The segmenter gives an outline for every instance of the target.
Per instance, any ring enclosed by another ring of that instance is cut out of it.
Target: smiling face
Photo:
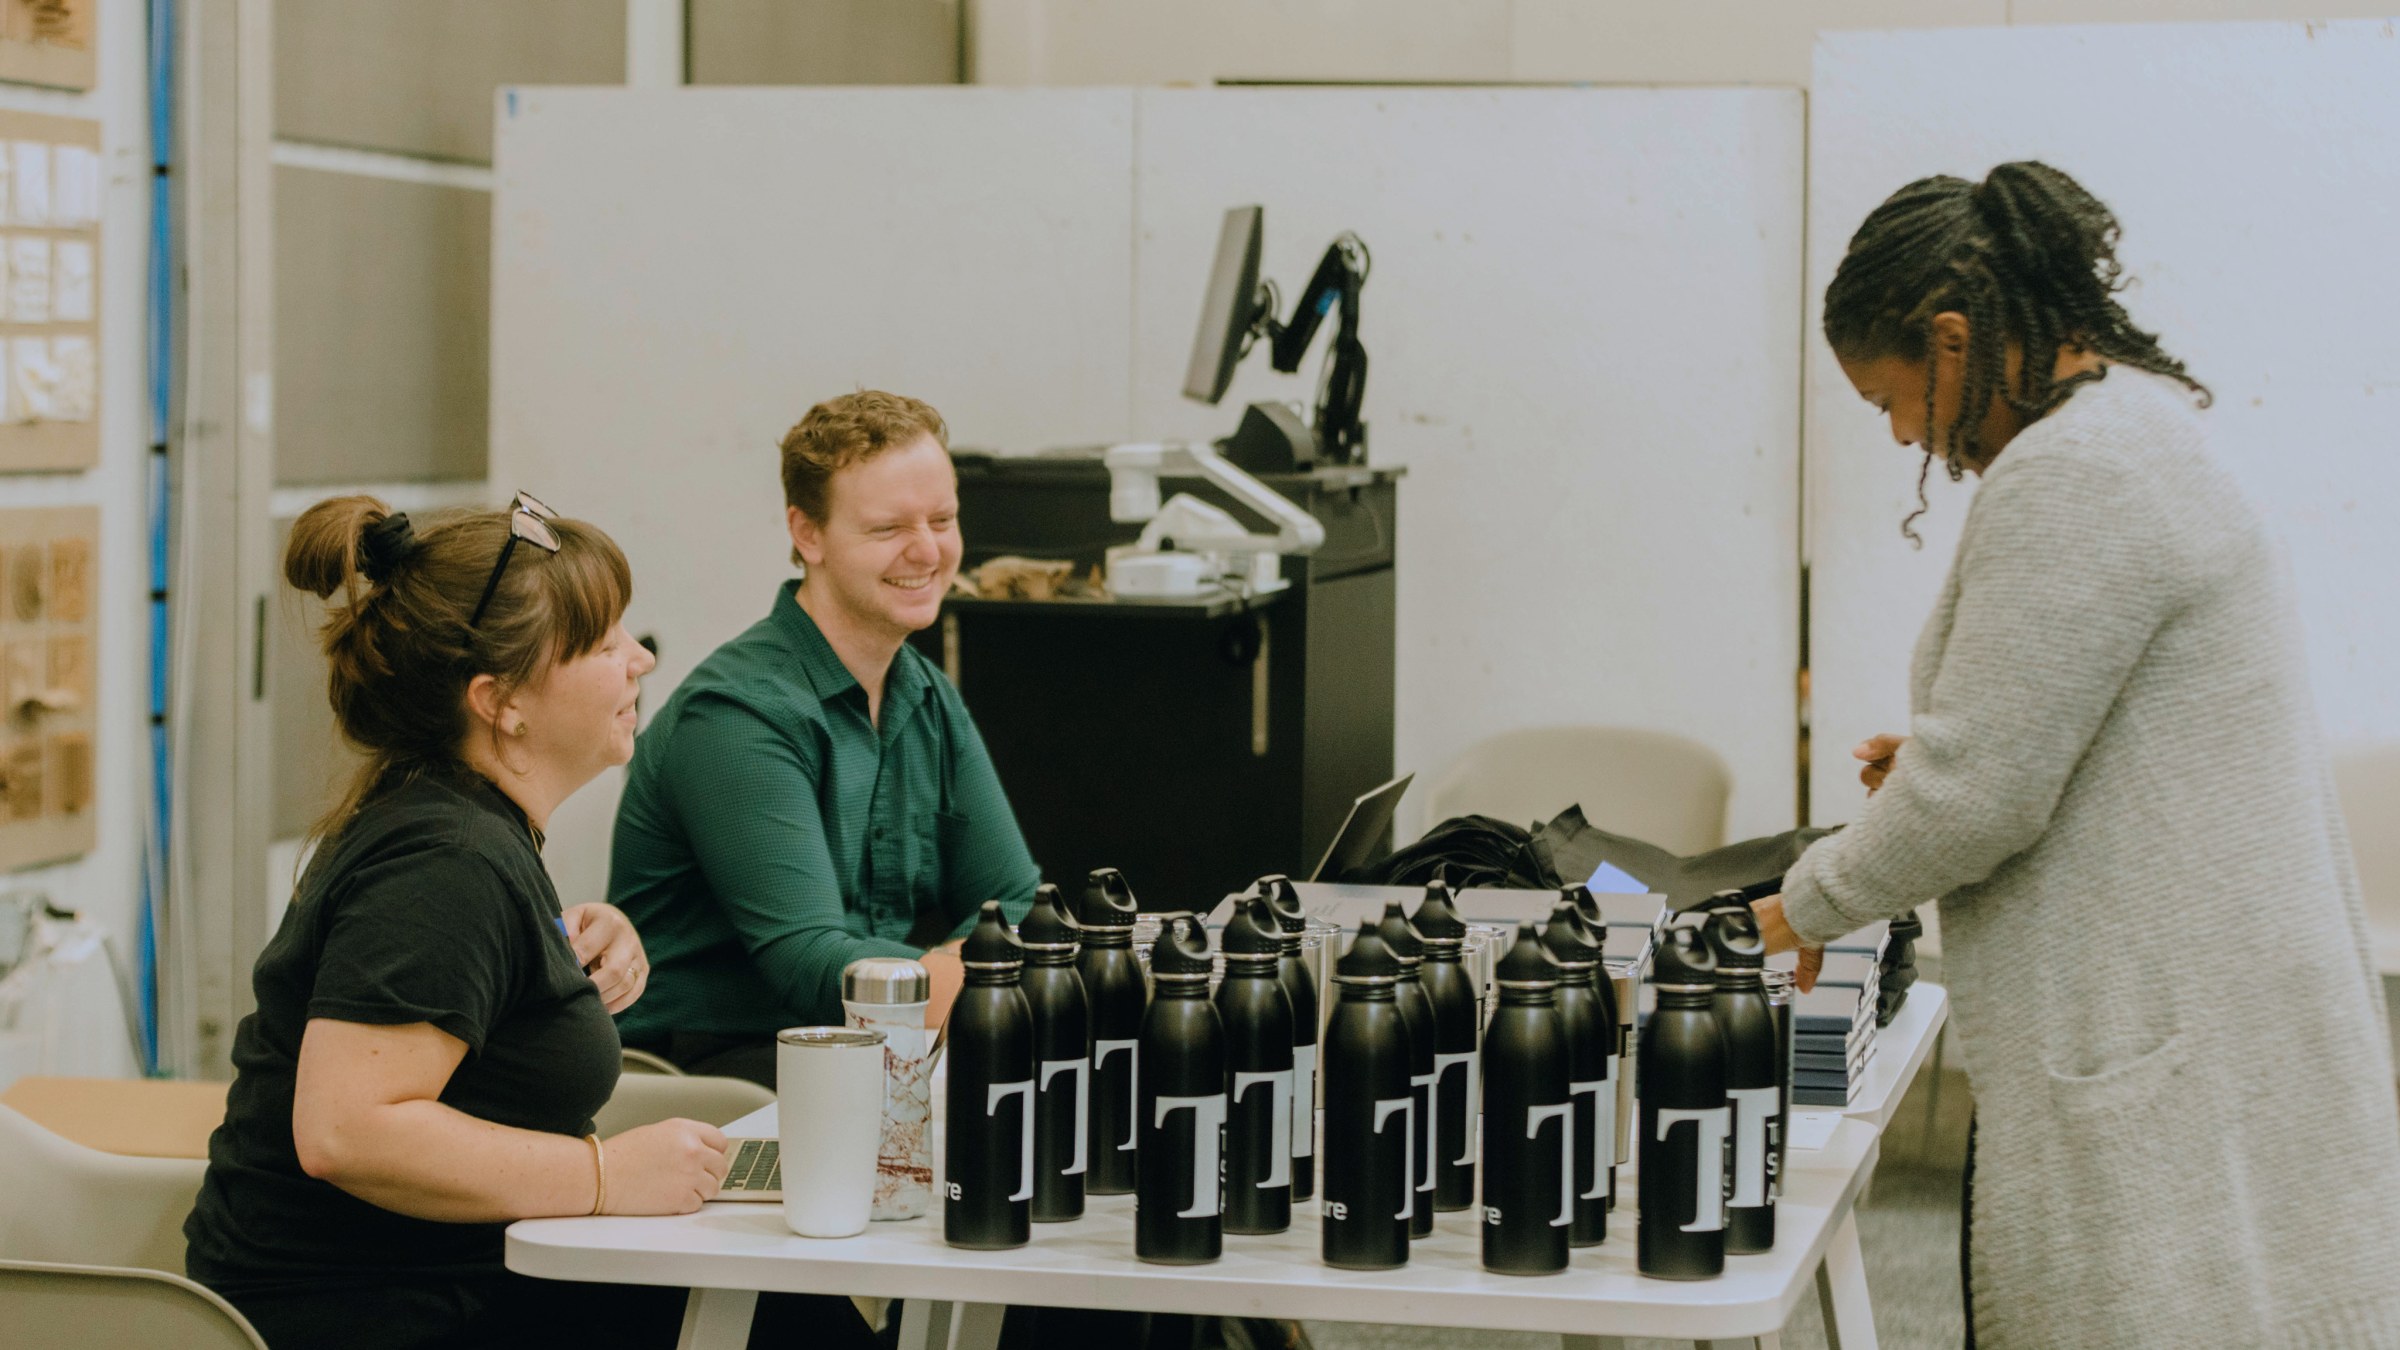
[[[829,605],[844,624],[898,641],[933,624],[961,559],[956,473],[944,448],[930,434],[837,469],[828,485],[826,519],[818,522],[795,507],[786,509],[793,543],[807,569],[803,587],[813,604]]]
[[[594,649],[556,663],[537,683],[516,693],[502,725],[509,726],[518,718],[527,729],[521,741],[536,763],[555,766],[562,781],[584,782],[604,768],[629,762],[634,748],[639,681],[655,667],[656,659],[627,632],[620,617]]]

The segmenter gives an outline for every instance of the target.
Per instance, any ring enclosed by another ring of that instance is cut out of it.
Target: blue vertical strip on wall
[[[147,42],[152,179],[147,352],[150,398],[150,453],[148,469],[149,581],[149,737],[152,801],[143,870],[143,903],[138,941],[140,1035],[148,1074],[159,1073],[158,939],[164,902],[172,800],[171,758],[167,713],[171,654],[168,597],[172,527],[169,432],[173,400],[174,312],[173,308],[174,240],[171,168],[174,146],[176,41],[174,0],[150,0]]]

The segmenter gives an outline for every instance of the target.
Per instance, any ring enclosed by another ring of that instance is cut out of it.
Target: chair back
[[[695,1119],[721,1127],[777,1100],[772,1092],[749,1080],[702,1075],[676,1076],[630,1073],[623,1075],[613,1096],[597,1115],[595,1129],[604,1136],[673,1118]]]
[[[98,1346],[172,1346],[182,1350],[266,1350],[265,1341],[238,1311],[205,1286],[163,1271],[0,1259],[0,1328],[6,1328],[7,1343],[18,1350],[77,1350]]]
[[[84,1147],[50,1132],[15,1110],[0,1105],[0,1259],[181,1272],[185,1261],[182,1225],[194,1205],[206,1168],[205,1161],[115,1155]]]
[[[1702,744],[1667,733],[1609,726],[1554,726],[1522,729],[1491,737],[1468,748],[1442,769],[1427,794],[1428,825],[1462,815],[1483,814],[1523,826],[1545,821],[1579,803],[1588,822],[1602,829],[1644,840],[1681,856],[1723,845],[1731,776],[1719,755]]]

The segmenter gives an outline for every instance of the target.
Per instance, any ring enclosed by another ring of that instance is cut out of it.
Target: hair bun
[[[370,583],[379,586],[386,584],[396,571],[417,548],[412,524],[405,512],[394,512],[375,521],[362,531],[359,544],[360,570]]]

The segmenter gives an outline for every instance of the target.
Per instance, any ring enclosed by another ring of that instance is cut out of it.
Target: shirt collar
[[[862,699],[865,693],[798,599],[799,580],[787,580],[778,590],[774,620],[792,650],[798,670],[822,702],[829,702],[852,692]],[[896,653],[887,674],[883,707],[888,715],[882,720],[886,731],[897,727],[907,711],[914,708],[932,687],[919,662],[907,660],[904,653]]]

